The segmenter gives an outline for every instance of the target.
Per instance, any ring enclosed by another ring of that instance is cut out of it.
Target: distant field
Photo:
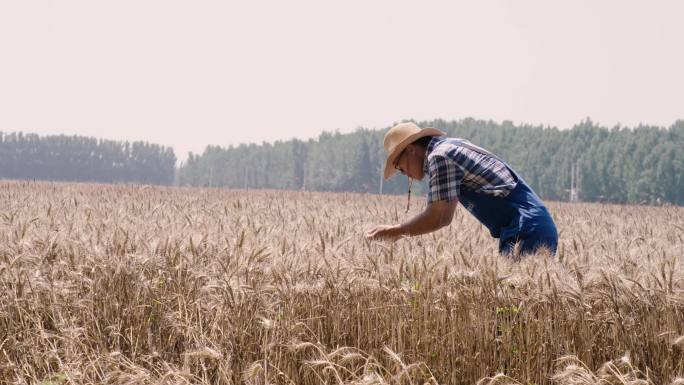
[[[373,195],[16,182],[0,181],[0,384],[424,384],[684,384],[684,208],[549,203],[561,236],[559,252],[554,261],[539,255],[514,263],[497,255],[497,242],[460,207],[451,226],[436,233],[390,244],[365,241],[363,232],[374,225],[404,220],[405,197],[381,197]],[[424,202],[415,198],[412,211],[420,210]]]

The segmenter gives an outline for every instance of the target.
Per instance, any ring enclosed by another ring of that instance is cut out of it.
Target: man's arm
[[[423,212],[422,212],[403,224],[391,226],[379,226],[369,231],[366,236],[371,239],[377,239],[386,238],[395,239],[402,236],[411,236],[423,234],[435,231],[450,224],[453,218],[458,201],[458,198],[451,201],[442,200],[430,203]]]
[[[452,220],[458,200],[452,200],[451,202],[443,201],[437,201],[427,205],[425,210],[408,221],[398,226],[396,237],[404,235],[408,236],[419,235],[432,232],[450,224]]]

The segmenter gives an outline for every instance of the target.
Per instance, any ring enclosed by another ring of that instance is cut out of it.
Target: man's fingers
[[[387,238],[387,234],[384,228],[380,228],[382,229],[379,229],[375,232],[374,233],[372,237],[374,239],[379,240]]]
[[[372,235],[376,232],[377,228],[373,228],[366,231],[366,236],[369,237],[374,236]]]
[[[366,232],[367,236],[371,237],[376,235],[379,231],[381,231],[383,227],[381,226],[377,226],[371,229]]]
[[[373,239],[377,240],[381,239],[390,238],[388,234],[388,230],[389,230],[391,226],[383,225],[379,226],[377,226],[366,233],[366,237],[369,239]]]

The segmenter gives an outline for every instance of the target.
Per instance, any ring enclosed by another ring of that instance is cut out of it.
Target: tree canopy
[[[17,179],[35,179],[68,181],[123,182],[170,185],[174,182],[176,157],[172,148],[140,141],[128,142],[98,139],[88,137],[59,135],[42,137],[36,134],[12,133],[0,133],[0,178]]]
[[[504,159],[529,182],[542,198],[552,200],[569,200],[573,169],[577,169],[575,177],[578,195],[581,200],[623,203],[665,203],[684,204],[684,121],[678,121],[668,128],[643,125],[631,128],[617,126],[611,128],[601,127],[587,118],[569,129],[528,125],[516,125],[509,121],[499,123],[469,118],[456,121],[435,120],[416,123],[423,127],[434,127],[446,131],[449,136],[464,138],[493,152]],[[386,130],[359,129],[347,134],[324,132],[316,139],[283,141],[226,147],[208,146],[201,155],[191,154],[179,170],[179,183],[188,185],[221,186],[240,188],[263,188],[301,190],[344,191],[378,193],[381,188],[381,173],[385,157],[382,141]],[[406,177],[398,176],[382,183],[382,193],[398,194],[406,191]],[[425,191],[424,183],[417,191]]]

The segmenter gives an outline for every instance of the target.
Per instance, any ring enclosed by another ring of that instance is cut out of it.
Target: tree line
[[[449,136],[464,138],[499,155],[523,176],[545,200],[567,200],[571,199],[571,184],[575,187],[576,195],[580,200],[622,203],[669,203],[684,205],[684,121],[680,120],[668,127],[642,125],[632,128],[617,126],[610,128],[602,127],[587,119],[566,130],[536,125],[516,125],[509,121],[499,123],[469,118],[456,121],[437,120],[417,122],[421,127],[434,127],[445,131]],[[183,185],[330,191],[345,191],[375,193],[406,193],[407,181],[403,175],[382,183],[381,172],[385,157],[382,143],[386,130],[359,129],[347,134],[324,132],[317,139],[280,141],[258,145],[254,144],[224,147],[208,146],[202,154],[191,154],[178,170],[178,182]],[[416,189],[420,194],[426,187],[424,182]]]
[[[118,182],[170,185],[174,182],[176,161],[176,157],[172,148],[140,141],[135,142],[106,140],[80,136],[67,136],[63,135],[43,136],[19,132],[7,133],[0,132],[0,178],[15,179],[31,179],[73,181],[88,181],[109,183]]]
[[[352,133],[324,132],[317,139],[283,141],[224,147],[210,145],[200,154],[192,154],[176,169],[176,157],[172,148],[144,142],[129,142],[60,135],[42,137],[34,134],[0,132],[0,178],[139,183],[170,185],[176,182],[183,185],[323,191],[342,191],[398,194],[406,192],[407,180],[402,175],[385,182],[380,179],[385,156],[382,142],[386,130],[372,130],[361,128]],[[580,200],[622,203],[669,203],[684,205],[684,121],[680,120],[668,127],[642,125],[632,128],[617,126],[610,128],[602,127],[587,119],[566,130],[550,127],[527,125],[516,125],[509,121],[497,122],[469,118],[456,121],[437,120],[417,122],[420,126],[440,128],[450,136],[465,138],[501,156],[526,179],[545,200],[570,200],[573,179],[576,195]],[[424,181],[413,188],[420,195],[427,189]]]

